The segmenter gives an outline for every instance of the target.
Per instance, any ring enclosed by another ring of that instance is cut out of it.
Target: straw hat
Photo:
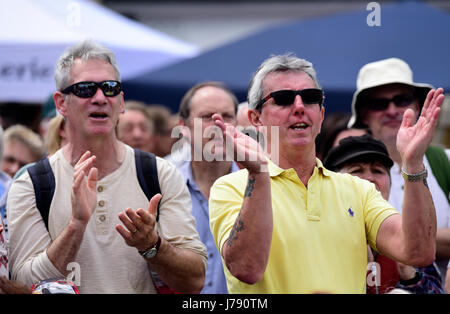
[[[360,114],[361,108],[363,104],[362,99],[363,92],[375,87],[390,84],[399,83],[414,87],[416,90],[416,94],[419,98],[420,102],[420,106],[423,106],[427,93],[434,87],[432,85],[421,83],[414,83],[412,70],[407,63],[400,59],[396,58],[389,58],[364,65],[360,70],[357,79],[357,89],[353,96],[352,107],[352,116],[348,124],[348,127],[359,128],[367,128],[367,126],[362,122]]]

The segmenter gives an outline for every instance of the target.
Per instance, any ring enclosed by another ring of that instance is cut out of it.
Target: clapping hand
[[[72,215],[75,220],[82,223],[82,225],[87,225],[91,216],[95,209],[97,200],[97,191],[98,169],[92,166],[97,156],[94,156],[88,151],[83,154],[74,167],[74,178],[71,195],[72,211]]]
[[[414,123],[414,113],[412,109],[408,109],[404,112],[402,123],[397,135],[397,149],[401,156],[403,165],[411,165],[415,168],[422,168],[423,158],[426,150],[432,141],[435,129],[437,125],[444,97],[442,88],[438,88],[437,90],[432,89],[428,94],[425,101],[420,115],[416,123]]]
[[[157,210],[158,204],[161,199],[161,194],[155,194],[150,201],[147,210],[140,208],[135,211],[128,207],[123,214],[123,212],[119,214],[119,218],[124,225],[116,225],[116,229],[124,239],[127,245],[135,247],[140,251],[145,251],[154,246],[158,239],[158,235],[155,227],[156,225]]]

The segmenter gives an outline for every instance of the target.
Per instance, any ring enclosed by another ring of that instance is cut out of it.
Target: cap
[[[389,169],[393,166],[393,162],[389,155],[385,145],[381,141],[374,139],[369,133],[362,136],[351,136],[340,140],[339,145],[330,150],[324,160],[324,164],[325,168],[335,171],[339,170],[339,167],[351,161],[355,161],[362,159],[372,158],[376,161],[379,161]]]

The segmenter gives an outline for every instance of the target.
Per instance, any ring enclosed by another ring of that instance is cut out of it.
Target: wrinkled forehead
[[[84,60],[80,58],[75,59],[70,71],[71,81],[75,82],[84,81],[96,81],[113,80],[117,80],[118,78],[113,66],[108,62],[104,60],[99,58],[95,58]]]
[[[301,90],[307,88],[316,88],[314,81],[308,74],[302,71],[294,71],[290,70],[288,71],[277,71],[267,74],[263,81],[263,91],[268,92],[287,89],[294,90]]]

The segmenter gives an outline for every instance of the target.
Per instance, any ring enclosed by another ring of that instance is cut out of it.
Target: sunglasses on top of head
[[[370,110],[377,111],[381,111],[386,110],[389,106],[390,102],[393,102],[396,107],[401,108],[407,107],[412,104],[415,98],[413,95],[409,94],[398,94],[391,98],[368,98],[367,101],[368,107]]]
[[[295,97],[299,94],[304,105],[308,105],[317,104],[322,105],[324,99],[324,95],[323,90],[314,88],[309,89],[297,90],[298,91],[292,90],[281,90],[272,92],[268,95],[262,99],[260,101],[256,107],[257,110],[260,107],[271,98],[273,98],[276,105],[281,106],[289,106],[294,103]]]
[[[88,98],[93,97],[96,93],[98,88],[100,88],[106,97],[113,97],[118,95],[122,90],[121,83],[117,81],[113,80],[108,80],[100,82],[89,81],[79,82],[69,86],[61,91],[61,93],[66,94],[72,93],[78,97],[83,98]]]

